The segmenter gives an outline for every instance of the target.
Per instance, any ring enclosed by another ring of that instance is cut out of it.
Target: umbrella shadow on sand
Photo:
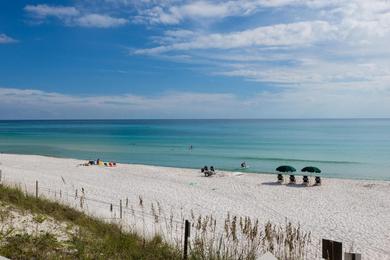
[[[277,182],[265,182],[261,183],[261,185],[278,186],[284,186],[298,188],[307,188],[312,186],[306,186],[303,184],[295,184],[291,183],[287,184],[281,184]]]
[[[277,182],[264,182],[260,184],[262,185],[277,186],[281,186],[283,185]]]

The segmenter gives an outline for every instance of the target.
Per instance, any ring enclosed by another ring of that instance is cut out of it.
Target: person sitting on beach
[[[91,165],[90,162],[85,162],[87,163],[82,163],[78,165],[80,166],[90,166]]]
[[[213,166],[210,166],[210,171],[212,172],[216,171],[215,170]]]

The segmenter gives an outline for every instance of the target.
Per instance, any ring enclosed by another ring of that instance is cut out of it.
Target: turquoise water
[[[383,179],[390,180],[390,120],[381,120],[123,120],[49,121],[0,121],[0,152],[7,153],[34,154],[85,159],[93,159],[114,160],[120,162],[195,168],[199,168],[205,165],[214,165],[217,169],[238,170],[241,162],[246,161],[250,172],[273,172],[276,167],[283,164],[292,165],[298,170],[305,166],[311,165],[321,168],[324,176],[332,177],[370,179]],[[193,149],[188,149],[191,144]]]

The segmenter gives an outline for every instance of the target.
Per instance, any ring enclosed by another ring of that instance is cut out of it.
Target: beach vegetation
[[[11,225],[6,228],[0,229],[0,255],[15,259],[155,259],[182,259],[184,226],[185,214],[181,213],[179,217],[171,212],[166,212],[158,202],[148,204],[140,195],[136,204],[132,205],[126,201],[125,213],[134,223],[125,227],[119,222],[111,222],[96,218],[76,209],[48,199],[43,196],[36,198],[22,191],[20,187],[3,186],[0,189],[0,205],[10,205],[27,214],[33,214],[32,221],[36,226],[35,232],[15,232]],[[216,259],[254,259],[269,251],[279,259],[291,260],[296,259],[310,259],[309,249],[312,245],[311,234],[303,232],[300,227],[287,222],[283,225],[275,225],[270,222],[262,224],[258,219],[227,214],[224,220],[218,219],[212,215],[198,215],[191,211],[189,218],[191,225],[191,233],[189,247],[189,259]],[[66,239],[60,239],[55,233],[38,231],[38,226],[43,224],[50,219],[57,221],[65,225]],[[0,211],[0,220],[3,224],[10,214],[5,206]],[[151,235],[150,229],[153,224]]]
[[[43,223],[47,217],[66,223],[75,227],[75,232],[70,232],[67,241],[60,241],[55,235],[48,233],[24,233],[16,232],[11,228],[5,229],[0,229],[0,255],[13,259],[130,259],[180,259],[180,252],[166,243],[157,235],[150,239],[142,238],[135,233],[127,232],[123,232],[120,226],[99,220],[74,209],[43,198],[37,198],[26,195],[18,188],[12,187],[0,186],[0,200],[2,204],[1,217],[1,227],[8,215],[4,205],[6,204],[17,208],[22,211],[34,214],[33,220],[38,224]]]

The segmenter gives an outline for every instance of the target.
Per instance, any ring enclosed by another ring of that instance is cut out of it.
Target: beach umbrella
[[[321,173],[321,170],[319,168],[311,166],[306,166],[308,167],[304,167],[301,171],[302,172],[317,173]]]
[[[294,167],[286,165],[282,166],[278,166],[280,167],[276,168],[276,171],[281,172],[295,172],[296,170]]]

